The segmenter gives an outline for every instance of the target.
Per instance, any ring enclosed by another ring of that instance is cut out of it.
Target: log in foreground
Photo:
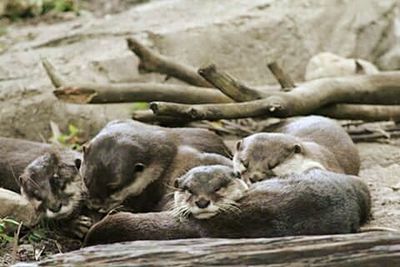
[[[228,103],[233,101],[217,90],[213,89],[194,87],[196,86],[178,85],[155,84],[147,83],[107,84],[94,84],[88,83],[86,84],[77,84],[65,85],[53,91],[56,97],[63,101],[70,103],[87,104],[112,103],[139,102],[147,102],[160,100],[181,103]]]
[[[274,264],[274,266],[286,266],[290,265],[303,266],[396,266],[400,260],[400,234],[391,232],[367,232],[369,233],[338,235],[312,236],[304,236],[273,238],[247,239],[195,239],[164,241],[139,241],[89,247],[76,251],[52,256],[38,264],[41,266],[76,265],[88,266],[111,265],[126,265],[133,266],[154,265],[187,266],[193,264],[200,266],[220,265],[233,266]]]
[[[192,85],[203,87],[213,87],[198,74],[194,68],[178,63],[173,60],[159,54],[151,50],[133,38],[128,38],[127,40],[128,48],[139,57],[140,61],[139,66],[139,71],[143,73],[144,72],[155,72],[169,76],[173,77],[186,82]]]
[[[396,71],[369,75],[319,79],[305,83],[286,93],[277,94],[263,99],[239,103],[220,104],[212,105],[182,105],[154,102],[151,106],[152,110],[158,115],[181,116],[194,120],[205,119],[229,119],[262,116],[282,117],[286,117],[311,114],[324,106],[337,103],[367,104],[395,105],[400,104],[400,71]]]

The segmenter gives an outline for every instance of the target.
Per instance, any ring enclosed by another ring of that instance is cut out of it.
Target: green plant
[[[0,218],[0,244],[2,244],[2,245],[6,243],[11,242],[14,240],[14,233],[17,228],[18,228],[19,224],[20,223],[12,219],[5,217],[7,218]]]
[[[135,102],[137,103],[133,103],[132,106],[133,111],[141,110],[145,110],[149,108],[149,103],[145,102]]]
[[[58,142],[66,146],[76,150],[81,150],[80,139],[81,130],[79,128],[72,124],[69,124],[68,127],[68,131],[67,133],[63,133],[58,136],[57,139]]]

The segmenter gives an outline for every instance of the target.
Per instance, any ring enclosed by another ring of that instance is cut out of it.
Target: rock
[[[380,72],[375,65],[365,60],[348,58],[341,57],[332,53],[327,52],[323,52],[316,55],[312,57],[306,67],[305,80],[307,81],[322,78],[332,77],[347,76],[361,74],[372,74]]]
[[[32,205],[20,195],[14,192],[1,188],[0,189],[0,218],[8,217],[13,219],[19,222],[22,221],[25,226],[32,226],[38,222],[38,217]]]
[[[50,136],[49,121],[54,120],[63,129],[71,122],[92,135],[110,119],[130,117],[131,105],[83,106],[59,103],[52,94],[52,87],[40,64],[40,58],[48,58],[66,78],[78,82],[164,81],[162,76],[154,74],[141,75],[136,71],[137,60],[127,48],[125,37],[134,36],[160,53],[174,58],[178,61],[197,67],[213,62],[220,68],[251,85],[261,85],[275,82],[265,66],[269,61],[277,61],[296,80],[302,80],[306,65],[311,56],[323,51],[329,51],[346,57],[361,58],[374,62],[390,47],[391,31],[396,11],[397,0],[328,0],[324,1],[314,0],[257,0],[253,1],[225,0],[216,1],[210,0],[173,0],[152,2],[135,7],[119,14],[97,18],[82,16],[70,21],[50,25],[10,26],[6,34],[0,38],[0,46],[6,49],[0,56],[0,135],[38,140]],[[167,82],[177,82],[172,78]],[[117,71],[125,66],[124,71]]]

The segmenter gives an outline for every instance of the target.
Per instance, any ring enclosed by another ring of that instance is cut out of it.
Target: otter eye
[[[141,163],[137,163],[136,165],[135,163],[134,171],[137,172],[142,172],[144,169],[144,165]]]
[[[302,149],[301,145],[297,144],[295,144],[294,147],[294,153],[301,153],[302,151]]]
[[[221,190],[222,188],[222,186],[218,186],[218,187],[214,189],[214,192],[217,192]]]

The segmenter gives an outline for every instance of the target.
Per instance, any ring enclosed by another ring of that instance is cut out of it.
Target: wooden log
[[[316,111],[315,114],[331,117],[331,118],[347,120],[348,119],[354,120],[373,121],[400,121],[400,106],[375,105],[339,104],[334,105],[330,105],[322,108]]]
[[[217,71],[216,66],[213,64],[207,67],[199,69],[198,72],[200,75],[226,95],[238,102],[241,102],[264,98],[271,95],[255,89],[250,88],[237,80],[227,73]]]
[[[266,65],[274,76],[281,86],[282,91],[289,91],[296,87],[296,86],[294,82],[289,75],[285,72],[283,70],[278,64],[277,62],[273,62]]]
[[[277,238],[243,239],[196,239],[161,241],[139,241],[89,247],[79,250],[51,256],[38,264],[42,266],[75,265],[89,266],[103,265],[156,266],[160,265],[179,266],[188,266],[192,265],[201,266],[221,265],[230,266],[266,265],[270,264],[274,266],[376,266],[397,266],[400,261],[400,234],[392,232],[367,232],[369,233],[338,235],[312,236],[297,236]]]
[[[209,105],[180,105],[154,102],[151,106],[152,110],[158,115],[181,116],[194,120],[203,119],[229,119],[262,116],[281,117],[286,117],[311,114],[326,105],[338,103],[364,104],[396,105],[400,104],[400,71],[395,71],[391,72],[384,72],[379,74],[329,78],[315,80],[302,84],[290,92],[278,94],[262,99],[247,102]]]
[[[85,84],[75,84],[65,85],[53,91],[56,97],[63,101],[71,103],[86,104],[111,103],[140,102],[158,101],[159,100],[180,103],[228,103],[233,101],[217,90],[185,85],[172,85],[162,84],[142,83],[110,84],[99,84],[87,83]]]
[[[143,73],[144,72],[155,72],[169,76],[173,77],[186,82],[192,85],[203,87],[213,87],[197,73],[195,69],[193,68],[177,62],[167,57],[161,55],[151,50],[133,38],[128,38],[127,40],[128,48],[139,57],[140,61],[139,66],[139,71]]]

